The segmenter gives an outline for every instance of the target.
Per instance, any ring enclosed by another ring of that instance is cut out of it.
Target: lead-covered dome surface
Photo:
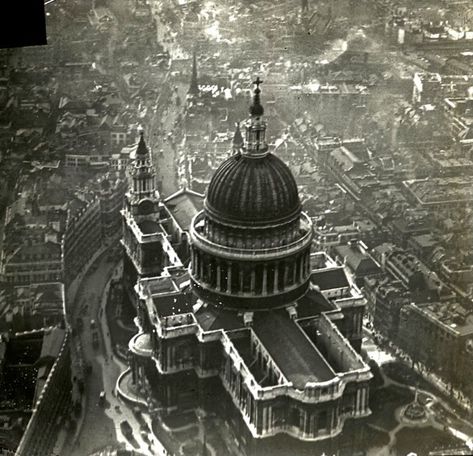
[[[243,154],[235,154],[223,162],[215,173],[209,185],[204,205],[207,212],[214,220],[239,225],[269,225],[289,222],[299,215],[301,211],[301,206],[296,182],[290,170],[282,160],[269,152],[261,156],[256,157]]]

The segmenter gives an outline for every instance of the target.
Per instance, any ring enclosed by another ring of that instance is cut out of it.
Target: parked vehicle
[[[128,439],[132,438],[133,436],[133,430],[131,426],[128,421],[125,420],[120,423],[120,428],[124,436]]]
[[[142,438],[146,443],[150,443],[149,436],[148,432],[147,431],[141,430],[140,434]]]
[[[106,403],[105,402],[106,395],[105,391],[101,391],[99,397],[99,405],[102,406]]]

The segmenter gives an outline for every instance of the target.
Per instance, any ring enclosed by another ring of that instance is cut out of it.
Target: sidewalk
[[[462,392],[453,388],[449,388],[443,379],[435,374],[427,371],[424,366],[417,363],[412,367],[412,358],[397,346],[393,344],[379,333],[365,328],[365,330],[373,336],[380,337],[382,341],[386,342],[386,346],[383,350],[390,353],[398,361],[410,367],[432,386],[462,409],[463,411],[471,414],[473,410],[472,404],[470,400],[464,396]],[[451,406],[444,401],[448,407],[451,411]]]

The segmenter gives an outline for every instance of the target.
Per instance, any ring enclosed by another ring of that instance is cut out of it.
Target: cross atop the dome
[[[259,90],[259,85],[263,83],[263,79],[262,81],[259,76],[258,76],[254,82],[253,80],[253,84],[257,85],[256,86],[256,89]]]
[[[264,111],[264,110],[261,104],[260,97],[260,93],[261,91],[259,87],[263,82],[260,78],[259,75],[253,83],[257,86],[254,90],[253,104],[250,107],[250,114],[255,117],[259,117],[263,115]]]

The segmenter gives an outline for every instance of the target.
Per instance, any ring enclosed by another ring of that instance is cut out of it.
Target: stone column
[[[274,276],[273,291],[275,294],[278,290],[278,286],[279,272],[279,262],[276,262],[274,266]]]
[[[262,424],[261,429],[263,435],[267,429],[267,408],[265,405],[261,405],[262,411]]]
[[[360,411],[361,399],[361,394],[362,390],[359,388],[357,389],[356,398],[356,404],[355,411],[357,415]]]
[[[216,268],[217,279],[216,280],[216,287],[218,291],[221,291],[221,265],[220,261],[217,261]]]
[[[233,266],[231,262],[228,262],[227,265],[227,292],[230,293],[232,292],[231,282],[232,280],[232,268]]]
[[[251,294],[255,295],[256,277],[256,271],[254,266],[252,267],[251,276],[251,285],[250,283]]]
[[[214,274],[213,273],[212,267],[214,262],[214,260],[210,258],[207,264],[208,282],[211,286],[215,286],[215,280],[216,278]]]
[[[192,273],[194,277],[198,278],[198,256],[197,252],[193,249],[191,249],[191,257]]]
[[[200,252],[196,252],[197,273],[197,276],[199,279],[202,278],[202,256]]]
[[[264,264],[263,267],[263,272],[262,289],[262,295],[267,295],[267,264]]]
[[[289,274],[289,266],[287,260],[284,260],[284,288],[286,288],[288,284]]]
[[[206,258],[205,254],[200,254],[199,259],[199,270],[200,268],[199,274],[201,281],[205,283],[207,281],[206,274],[206,266],[205,268],[206,262]]]

